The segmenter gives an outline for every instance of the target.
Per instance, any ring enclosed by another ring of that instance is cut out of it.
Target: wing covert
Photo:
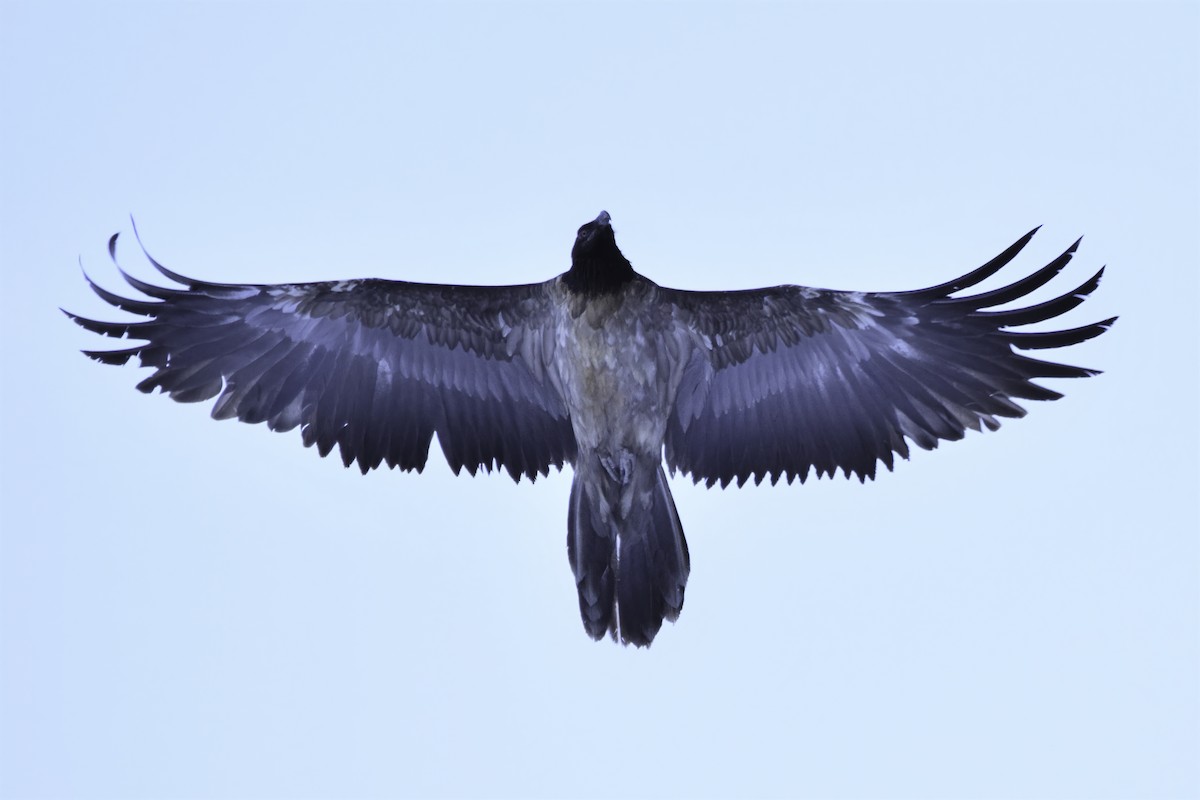
[[[549,312],[544,284],[487,287],[435,285],[373,279],[273,285],[216,284],[190,279],[166,269],[147,255],[154,267],[184,289],[158,287],[120,271],[128,284],[153,300],[125,299],[88,280],[94,291],[109,304],[143,318],[132,322],[100,322],[68,313],[83,328],[103,335],[141,340],[141,344],[115,351],[84,351],[102,363],[123,364],[134,357],[155,371],[137,386],[144,393],[158,388],[182,403],[217,398],[211,413],[217,419],[234,418],[284,431],[300,426],[305,446],[315,445],[323,457],[336,445],[346,466],[356,462],[363,473],[383,463],[406,470],[423,469],[434,433],[453,471],[503,468],[515,479],[538,476],[575,459],[575,443],[567,410],[545,372],[553,343],[539,333]],[[116,235],[108,244],[115,262]]]

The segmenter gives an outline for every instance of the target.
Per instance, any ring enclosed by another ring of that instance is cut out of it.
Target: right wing
[[[284,431],[300,426],[305,446],[315,445],[323,457],[337,444],[346,466],[356,461],[363,473],[383,463],[406,470],[423,469],[434,433],[453,471],[503,468],[517,481],[522,474],[532,479],[575,458],[576,446],[569,415],[546,370],[554,349],[546,284],[486,287],[426,284],[370,279],[297,284],[253,285],[207,283],[179,275],[150,260],[163,275],[187,288],[168,290],[121,273],[132,287],[160,302],[125,299],[87,280],[100,298],[145,320],[113,323],[67,314],[88,331],[145,342],[118,351],[84,351],[90,357],[107,364],[125,364],[132,356],[156,371],[137,386],[144,393],[158,387],[180,402],[197,402],[219,396],[211,412],[215,419],[235,418]],[[108,247],[115,260],[115,235]]]

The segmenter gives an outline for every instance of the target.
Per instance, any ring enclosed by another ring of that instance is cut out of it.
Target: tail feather
[[[597,640],[607,632],[624,643],[648,647],[666,619],[675,621],[681,612],[690,565],[685,537],[661,464],[649,464],[621,480],[600,468],[591,468],[580,458],[572,488],[568,529],[568,553],[577,583],[581,615],[586,631]]]
[[[682,609],[686,584],[690,571],[690,556],[682,527],[664,469],[659,465],[656,476],[653,528],[657,545],[654,551],[654,559],[656,566],[656,582],[663,596],[666,620],[676,621]]]
[[[568,535],[568,556],[576,579],[581,617],[586,631],[595,640],[601,639],[613,626],[615,579],[616,530],[609,522],[608,504],[596,496],[577,470],[572,486],[569,504]]]

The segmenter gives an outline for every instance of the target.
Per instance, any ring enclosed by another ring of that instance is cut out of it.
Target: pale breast
[[[626,451],[647,455],[660,454],[667,417],[678,385],[663,337],[670,335],[655,305],[654,286],[633,286],[628,292],[588,299],[573,297],[562,305],[556,333],[555,363],[580,449],[611,453]]]

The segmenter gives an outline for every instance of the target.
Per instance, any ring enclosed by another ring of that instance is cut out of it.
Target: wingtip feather
[[[199,286],[202,282],[194,280],[171,270],[165,267],[152,256],[148,251],[141,237],[135,221],[131,214],[130,219],[131,225],[137,242],[144,256],[151,264],[155,269],[170,280],[183,285],[191,287]]]
[[[1010,263],[1028,244],[1042,226],[1038,225],[1015,241],[996,256],[981,266],[961,276],[934,286],[898,294],[930,299],[947,296],[980,283],[998,272]]]

